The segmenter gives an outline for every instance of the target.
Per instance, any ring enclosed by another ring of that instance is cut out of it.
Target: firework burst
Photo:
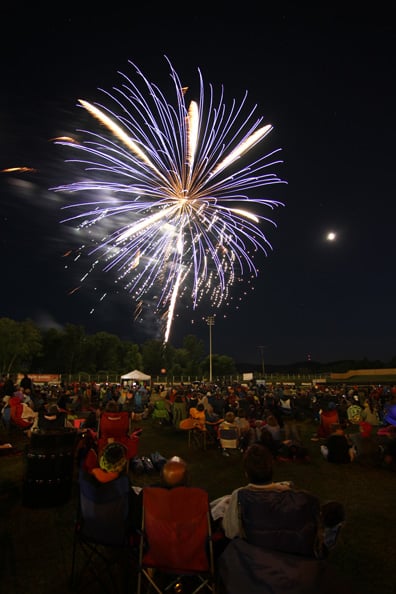
[[[262,228],[266,223],[275,224],[263,211],[284,205],[278,201],[256,196],[266,185],[285,183],[269,169],[282,162],[276,157],[280,149],[257,157],[257,149],[253,151],[273,129],[270,124],[262,125],[263,117],[255,117],[256,106],[247,111],[247,92],[239,103],[234,100],[226,106],[222,87],[216,98],[212,85],[206,87],[199,69],[199,101],[186,102],[187,91],[168,60],[174,92],[173,102],[133,64],[140,86],[122,72],[122,85],[105,92],[107,105],[80,100],[78,104],[100,123],[98,131],[78,130],[79,141],[74,138],[54,138],[56,143],[68,146],[76,153],[75,163],[84,166],[87,179],[53,188],[57,192],[87,193],[87,200],[64,206],[74,212],[61,223],[72,223],[82,230],[94,227],[100,231],[90,247],[82,246],[92,259],[91,270],[100,263],[104,272],[112,271],[117,283],[121,283],[141,310],[145,299],[155,296],[157,315],[163,322],[163,340],[168,342],[176,308],[181,299],[187,299],[194,310],[203,298],[210,299],[211,307],[218,308],[228,300],[231,287],[247,275],[258,276],[253,254],[260,252],[266,255],[272,247]],[[246,157],[248,153],[256,155],[250,162]]]

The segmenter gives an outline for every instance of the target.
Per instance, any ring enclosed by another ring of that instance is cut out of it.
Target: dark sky
[[[61,326],[68,322],[83,325],[89,333],[104,330],[136,342],[155,333],[156,322],[133,322],[133,306],[126,292],[116,292],[111,273],[98,274],[95,287],[91,282],[72,295],[67,294],[76,284],[76,270],[61,257],[71,246],[71,231],[62,224],[61,197],[49,188],[76,180],[61,148],[48,140],[61,135],[73,136],[80,123],[81,111],[75,106],[79,98],[93,102],[104,97],[97,88],[109,89],[119,82],[118,70],[134,77],[133,61],[151,81],[160,84],[169,80],[168,57],[185,86],[195,87],[200,69],[205,83],[224,88],[225,104],[248,93],[249,101],[274,128],[262,150],[281,148],[283,164],[275,171],[288,185],[266,187],[265,195],[286,204],[271,214],[277,226],[266,229],[274,250],[260,260],[253,291],[234,297],[240,306],[217,310],[213,332],[213,352],[258,364],[263,353],[266,363],[288,363],[310,359],[323,362],[347,359],[391,360],[396,355],[395,196],[395,25],[390,13],[332,12],[302,12],[278,2],[279,14],[263,15],[263,3],[248,3],[245,11],[212,14],[209,9],[190,15],[147,7],[145,13],[105,14],[84,18],[71,11],[52,17],[50,30],[11,23],[12,34],[6,43],[4,24],[1,44],[0,169],[18,166],[33,167],[36,173],[1,173],[1,197],[0,226],[2,283],[0,316],[20,320],[29,318],[44,326]],[[179,348],[184,334],[197,334],[208,347],[209,333],[204,317],[215,313],[203,307],[195,311],[178,309],[170,341]],[[95,298],[106,290],[109,296],[90,313]],[[330,230],[337,234],[334,242],[325,239]],[[90,129],[98,127],[92,118]]]

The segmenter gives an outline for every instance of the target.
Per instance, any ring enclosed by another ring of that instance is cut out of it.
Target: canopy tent
[[[134,370],[122,376],[121,375],[121,380],[125,380],[146,381],[150,381],[152,376],[148,375],[147,375],[142,372],[138,370]]]

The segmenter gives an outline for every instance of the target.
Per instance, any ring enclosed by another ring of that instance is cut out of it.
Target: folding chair
[[[100,483],[81,469],[79,475],[79,498],[77,516],[74,529],[70,583],[71,588],[75,591],[83,590],[89,592],[93,584],[98,584],[103,592],[121,592],[128,591],[130,564],[132,545],[130,522],[130,483],[127,474],[107,483]]]
[[[305,491],[284,490],[278,492],[266,489],[256,490],[245,488],[238,491],[239,517],[244,538],[234,538],[228,545],[218,560],[218,572],[220,583],[225,594],[238,594],[243,590],[252,594],[289,594],[310,594],[338,592],[344,592],[342,581],[338,581],[326,559],[328,548],[321,543],[321,524],[320,503],[317,497]]]
[[[75,454],[78,438],[78,430],[65,428],[61,430],[47,431],[36,431],[31,433],[30,442],[25,449],[25,464],[23,481],[22,500],[24,506],[31,507],[48,507],[66,504],[71,498],[73,482]]]
[[[188,430],[188,446],[190,447],[193,445],[199,449],[203,449],[206,450],[208,444],[218,444],[218,431],[219,427],[223,420],[221,420],[214,422],[210,422],[206,421],[204,425],[197,423]]]
[[[170,415],[167,404],[163,399],[160,399],[155,402],[153,411],[152,412],[152,420],[161,424],[169,424],[170,420]]]
[[[152,587],[160,594],[169,591],[172,587],[177,591],[183,591],[183,582],[188,581],[192,594],[205,590],[215,594],[216,589],[215,584],[213,550],[208,494],[202,488],[181,486],[170,489],[159,487],[143,487],[142,533],[139,548],[139,558],[137,594],[141,594],[144,583],[147,587],[146,592]]]
[[[239,451],[239,429],[235,424],[224,421],[219,425],[218,431],[218,435],[221,449],[225,455],[229,455],[229,451]]]
[[[127,457],[128,461],[136,456],[138,452],[139,436],[141,429],[132,431],[131,426],[131,420],[130,413],[126,411],[115,412],[105,411],[101,415],[98,424],[97,442],[98,446],[98,454],[100,455],[105,446],[112,441],[116,441],[121,443],[127,448]]]

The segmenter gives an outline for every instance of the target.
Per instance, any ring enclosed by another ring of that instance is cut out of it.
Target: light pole
[[[214,326],[214,316],[208,316],[206,319],[207,324],[209,327],[209,381],[212,382],[212,326]]]
[[[265,373],[264,358],[263,351],[265,347],[266,346],[262,345],[258,347],[260,351],[261,356],[262,374],[264,380],[265,378]]]

